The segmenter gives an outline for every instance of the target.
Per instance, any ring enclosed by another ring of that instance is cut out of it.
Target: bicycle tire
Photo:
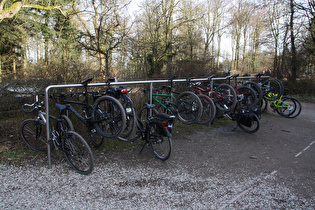
[[[171,136],[167,134],[167,132],[159,123],[155,122],[150,122],[149,125],[149,135],[147,135],[148,140],[147,138],[148,143],[154,154],[157,158],[163,161],[165,161],[169,158],[171,154],[172,146]]]
[[[127,101],[122,97],[121,97],[117,100],[119,100],[123,107],[125,111],[126,119],[126,126],[124,130],[120,135],[118,138],[119,139],[123,141],[129,141],[128,138],[131,134],[135,128],[136,126],[136,113],[134,108],[132,104]]]
[[[279,80],[275,79],[269,79],[262,83],[261,88],[263,93],[263,97],[269,101],[273,101],[277,99],[282,95],[283,95],[284,89],[283,85]]]
[[[77,133],[73,131],[69,131],[62,135],[62,148],[67,160],[72,168],[77,172],[84,175],[87,175],[91,173],[94,167],[94,158],[91,150],[89,146],[82,136],[81,136]]]
[[[96,130],[103,136],[107,138],[112,138],[117,137],[124,131],[126,124],[126,117],[124,108],[118,100],[110,96],[102,96],[96,100],[93,106],[92,117],[93,124]]]
[[[183,123],[186,124],[190,124],[198,122],[202,114],[202,104],[198,96],[192,92],[188,91],[187,91],[180,93],[176,99],[175,104],[176,110],[176,115],[179,120]]]
[[[43,153],[47,152],[47,147],[46,126],[42,120],[38,119],[27,119],[22,122],[20,126],[20,133],[23,140],[32,150]]]
[[[244,85],[249,87],[253,89],[256,93],[256,94],[258,101],[258,102],[262,99],[263,95],[261,87],[258,85],[258,83],[251,81],[246,81]]]
[[[268,100],[264,98],[262,98],[258,104],[259,108],[260,106],[261,112],[261,113],[265,113],[263,112],[267,111],[268,104]]]
[[[93,125],[87,125],[88,132],[89,138],[94,147],[99,147],[103,144],[105,137],[100,134],[94,127]]]
[[[284,104],[283,106],[277,109],[276,110],[278,114],[287,118],[294,118],[298,116],[301,113],[302,107],[301,103],[295,98],[289,97],[284,97],[282,100],[282,104]]]
[[[225,84],[221,84],[217,87],[216,87],[214,95],[212,92],[212,97],[215,103],[216,107],[220,110],[224,112],[228,112],[233,110],[235,108],[237,101],[236,93],[234,89],[231,85]]]
[[[65,131],[73,131],[75,130],[72,122],[69,117],[68,117],[65,115],[61,115],[60,118],[61,119],[63,120],[57,122],[55,128],[57,130],[61,128]]]
[[[207,124],[211,122],[215,118],[216,112],[216,108],[214,103],[211,98],[205,95],[198,95],[203,105],[203,111],[202,115],[198,121],[199,124]]]
[[[245,125],[240,124],[240,122],[241,121],[237,120],[237,124],[243,131],[247,133],[252,133],[250,134],[257,132],[259,130],[260,126],[260,121],[257,115],[255,114],[252,116],[254,117],[253,121],[253,125],[252,123],[251,127],[243,126]]]
[[[236,89],[236,93],[238,100],[238,102],[242,107],[250,105],[257,105],[258,101],[258,99],[255,91],[251,87],[245,86],[241,86]]]

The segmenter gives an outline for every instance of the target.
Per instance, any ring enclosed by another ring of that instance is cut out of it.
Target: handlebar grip
[[[37,106],[34,107],[34,106],[35,104],[32,105],[28,104],[24,104],[24,106],[23,104],[21,108],[23,112],[27,113],[31,113],[35,111]],[[25,108],[26,106],[31,107],[33,107],[31,110],[28,110]]]

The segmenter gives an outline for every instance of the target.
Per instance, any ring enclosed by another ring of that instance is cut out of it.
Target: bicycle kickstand
[[[139,156],[141,154],[143,150],[146,145],[147,144],[148,144],[147,140],[142,147],[139,153]]]

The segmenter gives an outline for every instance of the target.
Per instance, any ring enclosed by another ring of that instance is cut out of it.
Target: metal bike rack
[[[49,90],[53,89],[68,88],[85,87],[81,84],[69,84],[65,85],[51,85],[45,88],[45,97],[46,117],[46,131],[47,143],[50,137],[49,126]],[[153,84],[156,83],[167,83],[171,81],[167,80],[151,80],[149,81],[139,81],[119,82],[112,82],[109,84],[114,85],[124,85],[145,84],[150,84],[150,103],[152,103],[152,94]],[[47,147],[48,153],[47,151],[48,159],[48,168],[51,169],[51,150],[50,145],[49,143]],[[106,83],[90,83],[86,86],[90,87],[105,86],[109,85]],[[194,79],[189,80],[191,81],[207,81],[210,79],[206,78],[196,78]],[[257,77],[253,76],[248,76],[250,77],[236,77],[239,79],[254,79]],[[172,81],[177,82],[188,82],[188,80],[186,79],[175,79]],[[212,78],[213,81],[218,80],[226,80],[227,78],[228,77],[223,77],[221,78]],[[261,76],[261,78],[269,78],[269,76]]]

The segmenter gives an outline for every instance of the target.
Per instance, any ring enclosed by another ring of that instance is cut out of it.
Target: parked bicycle
[[[241,104],[237,104],[235,108],[232,112],[227,113],[223,116],[227,116],[230,119],[237,122],[237,126],[239,126],[244,132],[249,133],[254,133],[258,131],[260,127],[260,110],[257,106],[253,105],[249,105],[243,106]]]
[[[59,103],[66,105],[64,106],[63,112],[67,110],[71,111],[79,120],[85,124],[88,130],[90,139],[93,145],[97,147],[101,146],[105,137],[110,138],[118,137],[125,129],[126,123],[126,117],[124,108],[118,100],[110,96],[102,96],[99,91],[94,91],[88,92],[87,88],[87,84],[93,79],[90,78],[81,83],[84,86],[85,90],[84,92],[76,92],[67,94],[63,93],[59,94],[55,94],[55,96],[59,97]],[[70,100],[65,99],[70,96],[74,96],[78,94],[82,94],[85,98],[83,102]],[[76,104],[82,106],[83,116],[70,104]],[[92,95],[93,99],[93,105],[89,105],[89,95]]]
[[[105,92],[106,94],[115,98],[121,103],[124,109],[126,118],[126,126],[123,132],[117,138],[123,141],[129,141],[129,138],[131,134],[135,128],[136,122],[136,115],[133,102],[131,98],[127,94],[133,89],[127,89],[121,86],[117,88],[118,87],[115,87],[111,86],[111,82],[115,82],[115,78],[111,78],[106,81],[108,87],[107,88]]]
[[[208,124],[213,121],[216,115],[216,107],[212,99],[208,96],[203,94],[199,94],[199,92],[197,92],[197,95],[201,101],[201,102],[203,106],[203,112],[201,116],[198,121],[199,124]],[[192,82],[192,79],[194,79],[194,77],[192,77],[187,79],[188,83],[189,81],[189,88],[193,87],[198,89],[201,82]]]
[[[218,109],[224,112],[227,112],[232,110],[235,108],[237,99],[235,91],[232,86],[229,85],[224,83],[222,84],[217,84],[213,82],[213,77],[214,79],[215,75],[211,75],[211,76],[207,78],[209,82],[206,88],[204,89],[200,87],[201,83],[199,82],[190,84],[195,87],[194,88],[195,93],[199,94],[203,94],[208,96],[211,98]]]
[[[169,79],[170,83],[170,86],[161,86],[160,88],[156,88],[152,91],[158,92],[159,91],[166,90],[166,93],[152,93],[153,103],[156,103],[156,109],[158,112],[171,114],[176,116],[181,122],[185,124],[189,124],[196,123],[200,118],[202,114],[203,107],[201,102],[198,96],[192,92],[188,91],[182,92],[178,92],[174,90],[175,86],[174,79],[177,77],[175,76]],[[179,95],[175,98],[174,94]],[[148,89],[143,90],[147,91]]]
[[[49,148],[62,151],[65,155],[67,160],[72,168],[79,173],[86,175],[91,173],[94,167],[94,158],[91,150],[89,146],[85,140],[77,133],[73,131],[73,127],[72,123],[68,117],[64,115],[60,115],[59,117],[55,117],[50,115],[49,118],[55,121],[54,127],[49,130],[49,135],[50,137],[47,142],[46,133],[46,113],[42,111],[45,103],[38,100],[39,95],[36,95],[35,102],[32,104],[24,104],[21,109],[26,113],[31,113],[37,110],[38,116],[34,119],[28,119],[22,122],[20,126],[20,133],[23,140],[32,150],[43,153],[47,151],[48,148],[47,143],[55,145]],[[56,105],[60,110],[64,108],[64,105],[56,104]]]
[[[227,76],[228,84],[230,84],[232,79],[233,81],[234,79],[234,89],[236,93],[237,97],[237,101],[240,105],[241,106],[256,105],[261,97],[261,92],[256,91],[251,87],[249,86],[254,86],[254,83],[247,83],[247,85],[239,85],[239,83],[237,80],[239,74],[237,74],[235,75]]]
[[[283,95],[282,95],[277,99],[272,101],[268,101],[265,99],[264,98],[265,102],[264,105],[262,108],[263,111],[267,110],[268,102],[275,113],[276,112],[280,115],[287,118],[294,118],[298,116],[301,112],[302,108],[302,106],[299,100],[295,98]],[[284,92],[285,94],[290,90],[286,89],[285,88]]]
[[[153,152],[156,157],[161,160],[165,161],[170,157],[172,148],[172,140],[171,142],[172,134],[172,128],[174,123],[175,117],[174,115],[169,115],[165,113],[160,113],[154,108],[156,104],[148,104],[146,103],[144,107],[140,111],[136,121],[136,125],[137,127],[135,136],[129,141],[134,141],[140,138],[145,141],[143,146],[140,152],[141,153],[146,145],[149,145]]]

